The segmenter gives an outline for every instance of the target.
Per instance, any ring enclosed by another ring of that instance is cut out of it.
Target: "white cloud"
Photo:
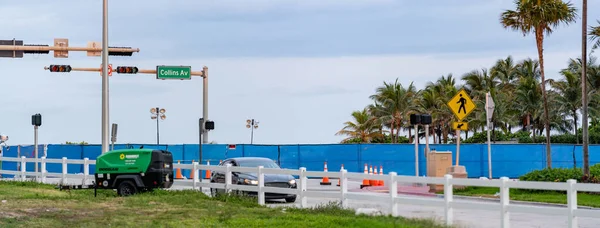
[[[216,129],[208,139],[223,143],[242,143],[250,141],[244,122],[247,118],[258,118],[262,124],[255,134],[256,143],[317,143],[338,142],[341,138],[334,135],[350,117],[350,113],[369,104],[368,98],[383,81],[394,81],[397,77],[404,86],[414,82],[418,88],[452,72],[457,78],[474,69],[492,66],[496,60],[512,54],[516,60],[537,55],[532,37],[523,38],[516,32],[504,31],[497,23],[498,13],[513,1],[455,1],[436,4],[419,1],[365,0],[346,1],[237,0],[207,1],[124,1],[110,1],[111,42],[142,48],[132,57],[110,58],[113,65],[133,65],[149,70],[158,65],[191,65],[196,71],[206,64],[210,70],[209,94],[210,118],[216,122]],[[98,73],[71,72],[67,74],[49,73],[41,68],[50,64],[70,64],[75,67],[99,67],[101,58],[89,58],[80,52],[72,52],[70,59],[55,59],[50,56],[26,56],[22,59],[0,59],[0,66],[3,70],[0,87],[1,106],[0,132],[10,135],[12,144],[31,144],[30,115],[39,112],[44,115],[44,124],[40,130],[40,143],[60,143],[66,141],[86,141],[97,144],[100,140],[101,79]],[[155,124],[149,118],[148,108],[158,106],[167,108],[167,120],[161,123],[161,143],[197,143],[197,119],[201,114],[202,82],[196,78],[190,81],[159,81],[152,75],[116,75],[111,78],[111,122],[119,123],[119,142],[155,142]],[[27,43],[51,43],[54,37],[69,37],[71,46],[84,46],[87,40],[101,41],[101,1],[36,1],[6,2],[0,10],[4,39],[21,38]],[[579,56],[579,37],[574,24],[568,29],[560,29],[546,41],[546,70],[549,78],[556,78],[568,59]],[[265,55],[325,56],[356,55],[339,57],[239,58],[214,58],[214,56]],[[401,53],[433,52],[437,54],[373,55],[358,55],[362,53]],[[294,14],[295,24],[281,19],[281,15]],[[412,23],[413,15],[420,15],[419,24]],[[492,48],[503,50],[498,52],[480,52]],[[214,23],[222,18],[233,23]],[[439,54],[449,50],[460,50],[456,53]],[[216,19],[201,17],[211,13]],[[396,11],[405,15],[410,12],[406,17],[395,15]],[[261,20],[243,23],[257,17]],[[590,9],[590,18],[598,17],[594,14]],[[170,29],[179,32],[172,36]],[[516,46],[527,48],[518,51]],[[149,56],[159,56],[148,60]]]
[[[143,69],[151,69],[158,65],[191,65],[195,71],[205,65],[209,67],[209,118],[216,122],[217,129],[211,133],[209,139],[222,143],[248,143],[248,133],[244,126],[245,118],[255,118],[261,120],[261,126],[255,134],[257,143],[322,143],[337,142],[340,138],[333,135],[350,117],[350,112],[364,107],[370,103],[368,98],[383,81],[393,81],[398,77],[405,86],[414,81],[418,89],[442,76],[452,72],[457,78],[470,70],[492,66],[497,59],[506,57],[508,53],[487,53],[479,56],[445,55],[375,56],[324,58],[248,58],[192,59],[183,61],[165,60],[137,61],[133,59],[119,61],[118,65],[135,65]],[[40,60],[37,67],[18,69],[32,63],[19,60],[1,60],[0,65],[10,64],[6,71],[7,75],[11,75],[11,85],[0,91],[0,95],[10,102],[3,104],[3,117],[0,121],[1,131],[11,136],[11,143],[30,143],[30,132],[22,129],[27,128],[29,115],[38,112],[43,112],[45,123],[41,130],[40,140],[45,143],[54,143],[66,141],[86,141],[97,144],[100,139],[100,78],[97,73],[73,72],[66,74],[50,73],[42,69],[44,61]],[[153,75],[115,75],[111,78],[111,122],[119,122],[119,142],[153,142],[155,138],[155,126],[149,118],[148,108],[157,106],[166,107],[168,119],[161,123],[161,143],[197,143],[197,119],[201,114],[202,83],[198,77],[190,81],[168,81],[156,80]],[[575,52],[547,52],[546,57],[548,78],[557,77],[556,72],[565,66],[568,59],[579,54]],[[96,66],[97,60],[79,60],[70,62],[75,66]],[[535,50],[512,55],[517,60],[530,56],[535,58]]]

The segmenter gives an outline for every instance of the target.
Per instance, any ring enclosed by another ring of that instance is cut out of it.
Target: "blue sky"
[[[209,119],[216,122],[216,129],[209,134],[209,141],[220,143],[250,143],[250,131],[245,128],[245,119],[254,118],[261,122],[253,137],[258,144],[337,143],[343,138],[334,135],[350,117],[350,113],[369,104],[368,96],[384,81],[394,81],[397,77],[405,86],[413,82],[421,89],[427,82],[451,73],[458,77],[471,70],[490,67],[496,60],[511,55],[518,59],[537,58],[534,37],[504,29],[499,23],[499,15],[503,10],[513,8],[513,0],[396,1],[392,0],[279,0],[113,1],[109,2],[109,46],[133,46],[141,50],[132,57],[109,57],[112,65],[135,65],[142,69],[153,69],[158,65],[190,65],[194,71],[209,66]],[[27,55],[21,59],[1,58],[0,95],[2,103],[0,118],[0,133],[10,136],[9,144],[33,144],[31,114],[43,114],[43,124],[40,128],[40,143],[63,143],[67,141],[101,142],[101,76],[94,72],[51,73],[42,69],[51,64],[69,64],[75,67],[100,67],[100,57],[88,57],[82,52],[71,52],[68,59],[56,59],[51,55]],[[150,118],[149,108],[157,106],[166,108],[167,119],[160,123],[161,143],[198,143],[197,119],[202,115],[202,81],[198,78],[188,81],[162,81],[149,74],[129,75],[114,74],[110,79],[110,122],[119,124],[118,143],[156,143],[156,125]],[[71,46],[85,46],[88,41],[102,41],[102,2],[87,0],[45,1],[41,0],[13,1],[0,0],[0,27],[3,31],[0,39],[20,39],[32,44],[52,44],[54,38],[68,38]],[[579,18],[577,23],[561,27],[545,41],[546,70],[548,78],[556,78],[569,58],[580,57],[581,27]],[[600,17],[600,1],[589,1],[589,21],[593,26]],[[571,1],[580,9],[581,0]]]

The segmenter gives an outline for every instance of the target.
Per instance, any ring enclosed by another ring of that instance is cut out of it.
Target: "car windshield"
[[[239,166],[244,167],[255,167],[262,166],[265,168],[279,168],[279,166],[274,162],[270,160],[241,160],[237,162]]]

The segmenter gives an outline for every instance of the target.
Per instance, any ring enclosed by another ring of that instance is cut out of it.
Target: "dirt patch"
[[[36,193],[49,196],[66,196],[67,194],[66,192],[62,192],[58,190],[53,189],[37,188],[29,188],[31,189],[27,189],[27,191],[32,193]]]
[[[30,208],[28,209],[24,209],[20,210],[31,216],[39,216],[45,213],[51,213],[55,212],[70,211],[66,209],[50,208]]]
[[[19,218],[25,216],[27,215],[25,214],[13,211],[12,212],[8,211],[0,211],[0,218],[4,219],[5,218]]]

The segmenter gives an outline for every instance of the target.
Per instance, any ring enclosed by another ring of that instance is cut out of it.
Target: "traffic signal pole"
[[[55,58],[68,58],[68,51],[87,51],[87,56],[102,56],[102,67],[101,65],[102,82],[102,153],[106,153],[109,149],[109,79],[109,62],[108,55],[127,56],[132,56],[133,52],[139,52],[139,49],[134,49],[130,47],[108,47],[108,0],[103,0],[102,31],[102,38],[101,49],[95,46],[100,46],[100,42],[88,42],[88,47],[69,47],[68,43],[68,39],[54,39],[54,46],[34,44],[24,44],[23,40],[0,40],[0,58],[23,58],[24,54],[48,54],[53,50]],[[51,70],[53,72],[71,72],[70,66],[64,66]]]
[[[102,72],[102,68],[72,68],[74,67],[70,68],[70,71],[93,72]],[[151,74],[155,75],[157,72],[156,70],[152,70],[138,69],[136,74]],[[203,71],[192,71],[191,74],[193,76],[199,76],[204,77],[204,75]],[[204,92],[206,95],[207,91],[207,84],[205,81],[204,88]],[[46,70],[50,70],[50,66],[45,66],[44,69]],[[205,68],[206,72],[208,69],[206,66]],[[118,71],[114,71],[115,73],[119,73]],[[203,113],[204,115],[204,111],[203,109]],[[114,69],[118,69],[118,66],[117,68]]]
[[[7,45],[0,45],[0,51],[30,51],[37,52],[46,53],[50,51],[78,51],[99,52],[104,50],[99,47],[72,47],[50,46],[29,46]],[[109,53],[110,52],[119,52],[126,53],[139,52],[139,48],[116,47],[112,47],[107,49]]]
[[[203,118],[202,129],[203,133],[202,138],[204,144],[208,144],[208,129],[206,129],[206,121],[208,121],[208,67],[204,66],[203,69],[202,73],[203,81]]]
[[[203,78],[203,98],[202,117],[199,124],[200,137],[202,138],[200,145],[208,143],[208,132],[214,129],[214,122],[208,119],[208,67],[204,66],[202,71],[191,71],[191,67],[187,66],[158,66],[154,69],[139,69],[134,66],[118,66],[114,72],[121,74],[149,74],[156,75],[157,79],[166,80],[166,79],[173,80],[182,80],[191,79],[191,76],[199,76]],[[107,80],[106,75],[107,70],[102,69],[107,69],[105,65],[101,68],[74,68],[69,65],[50,65],[43,68],[52,72],[66,72],[77,71],[98,72],[102,72],[103,80]],[[170,76],[175,75],[174,78]],[[108,109],[108,108],[109,107],[102,107]],[[183,72],[180,75],[179,72]]]
[[[101,139],[102,143],[102,154],[103,154],[109,151],[109,100],[109,83],[108,66],[109,62],[108,57],[109,50],[108,49],[108,0],[103,0],[103,20],[102,25],[103,29],[102,36],[103,36],[102,41],[102,94],[102,130],[102,135]]]

